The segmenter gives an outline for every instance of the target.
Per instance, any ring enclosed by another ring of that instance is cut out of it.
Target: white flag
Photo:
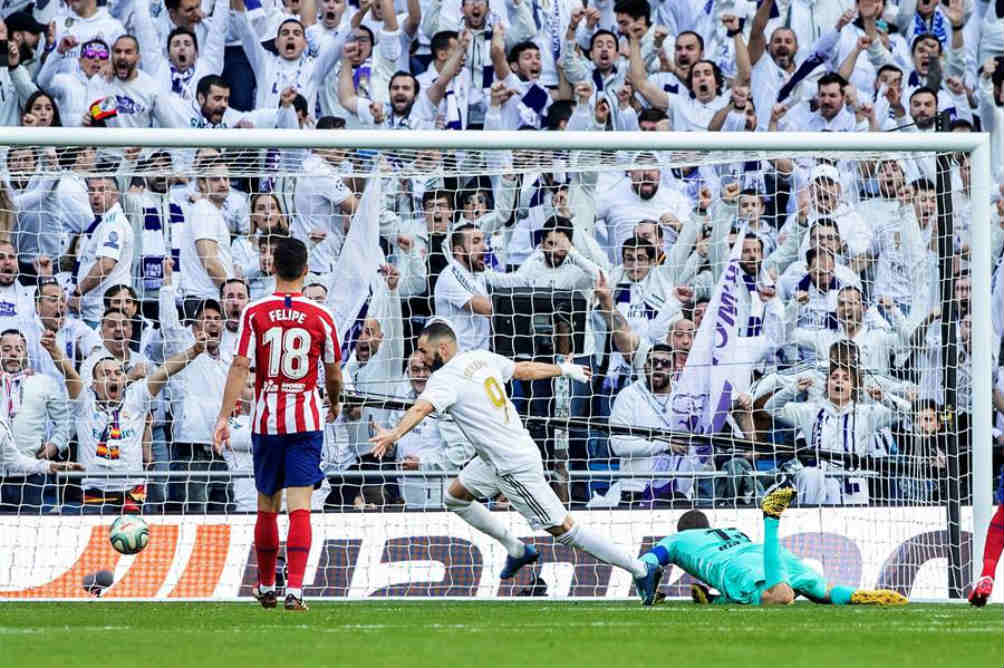
[[[738,393],[748,391],[750,384],[751,363],[749,346],[740,341],[740,334],[745,331],[750,312],[751,292],[747,286],[739,262],[746,229],[745,223],[730,254],[727,265],[717,285],[693,342],[686,364],[672,390],[674,429],[697,434],[710,434],[720,431],[731,410],[733,399]]]
[[[337,334],[342,338],[344,360],[351,351],[349,342],[354,341],[352,330],[358,319],[364,316],[363,310],[375,288],[380,285],[379,267],[386,261],[379,244],[380,213],[382,208],[382,179],[372,175],[368,181],[355,213],[352,218],[351,225],[332,274],[328,295],[328,305],[334,315]]]

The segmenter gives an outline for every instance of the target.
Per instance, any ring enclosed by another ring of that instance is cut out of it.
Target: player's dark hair
[[[686,512],[679,518],[677,525],[677,531],[683,531],[695,529],[706,529],[710,528],[710,523],[706,515],[702,511],[694,509]]]
[[[456,341],[456,335],[453,329],[447,323],[440,321],[433,321],[425,326],[422,331],[420,336],[426,337],[430,342],[445,339],[452,341]]]
[[[282,279],[288,281],[296,280],[302,276],[307,266],[308,256],[306,245],[300,240],[294,237],[279,237],[273,249],[273,265],[277,276]]]
[[[186,35],[190,37],[197,52],[199,49],[198,38],[193,30],[185,26],[179,26],[171,30],[167,39],[167,45],[169,49],[173,38],[180,35]]]
[[[448,51],[450,47],[450,42],[459,38],[458,32],[449,30],[443,30],[434,34],[430,43],[430,50],[435,59],[439,51]]]
[[[132,40],[138,54],[140,51],[140,45],[137,37],[131,34],[123,34],[116,38],[111,46],[114,50],[115,45],[122,40],[127,39]]]
[[[927,191],[936,191],[936,186],[930,179],[924,178],[918,178],[910,183],[910,185],[914,191],[922,190]]]
[[[198,80],[196,91],[197,95],[207,96],[212,86],[214,86],[228,90],[230,90],[230,86],[223,77],[215,74],[209,74]]]

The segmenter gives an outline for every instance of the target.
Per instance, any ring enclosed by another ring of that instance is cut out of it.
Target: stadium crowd
[[[228,447],[214,451],[211,435],[244,306],[272,289],[271,246],[278,235],[293,235],[309,243],[311,275],[304,294],[323,304],[342,298],[344,268],[375,277],[343,339],[344,373],[351,392],[410,400],[422,392],[431,371],[413,351],[415,335],[432,316],[449,321],[463,349],[499,347],[499,331],[513,310],[533,310],[535,329],[508,342],[508,354],[555,354],[593,367],[593,382],[518,382],[512,392],[524,416],[585,418],[604,424],[667,429],[680,405],[670,398],[734,243],[747,295],[741,360],[753,384],[736,398],[722,432],[737,448],[661,441],[581,424],[562,430],[544,419],[529,422],[562,500],[596,506],[648,507],[661,504],[753,504],[764,490],[758,474],[780,468],[795,476],[801,504],[933,503],[942,498],[948,474],[944,432],[967,433],[970,392],[969,236],[971,167],[966,155],[952,156],[939,182],[937,158],[836,160],[780,157],[726,164],[681,165],[656,152],[631,155],[629,169],[568,170],[563,157],[533,150],[457,156],[464,169],[443,176],[444,152],[416,151],[405,177],[385,172],[375,264],[346,260],[373,152],[333,150],[237,152],[102,148],[98,127],[377,129],[700,132],[992,132],[992,255],[996,268],[1004,249],[1004,0],[602,0],[189,0],[5,0],[0,8],[0,123],[10,126],[73,126],[96,134],[93,148],[7,148],[0,197],[0,427],[4,427],[0,508],[7,512],[254,511],[247,395]],[[440,508],[444,479],[397,473],[456,471],[474,452],[450,419],[429,420],[399,442],[392,458],[379,461],[369,453],[373,424],[394,425],[399,412],[351,398],[338,421],[325,427],[325,483],[315,503],[327,509]],[[951,307],[944,310],[939,279],[939,206],[952,211]],[[942,330],[958,342],[956,406],[944,409]],[[830,451],[900,462],[891,475],[819,455]],[[999,344],[1004,294],[995,270],[993,326]],[[53,475],[69,459],[90,474],[69,484]],[[538,295],[572,306],[539,319]],[[179,472],[171,478],[141,475],[143,470]],[[1004,394],[995,389],[994,408],[1004,412]],[[611,469],[640,476],[610,479]]]

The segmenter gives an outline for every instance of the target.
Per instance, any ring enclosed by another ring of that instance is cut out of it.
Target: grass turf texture
[[[801,603],[783,608],[703,606],[677,602],[647,610],[632,602],[517,602],[388,601],[374,602],[312,603],[308,613],[263,610],[252,603],[0,603],[0,666],[213,666],[217,665],[348,666],[658,666],[671,665],[728,666],[1004,666],[1004,618],[1000,604],[979,610],[960,605],[911,605],[901,608],[832,607]]]

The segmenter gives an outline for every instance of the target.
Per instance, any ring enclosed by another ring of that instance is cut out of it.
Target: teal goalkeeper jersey
[[[735,528],[723,529],[695,529],[679,532],[660,543],[668,550],[670,561],[705,583],[723,592],[726,587],[728,565],[740,560],[747,561],[756,553],[756,561],[762,561],[761,545],[752,543],[747,535]]]

